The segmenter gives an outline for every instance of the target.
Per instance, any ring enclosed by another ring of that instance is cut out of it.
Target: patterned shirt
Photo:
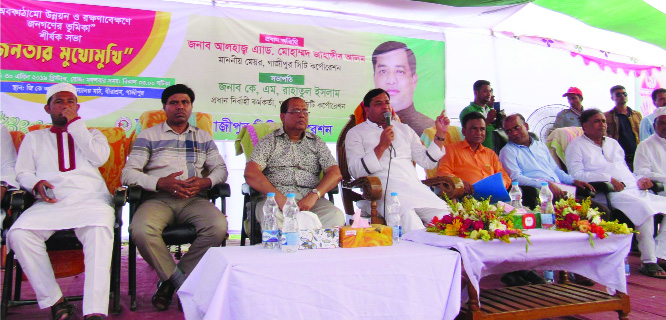
[[[178,177],[181,181],[193,177],[208,177],[214,186],[227,180],[227,171],[226,166],[210,134],[205,131],[191,125],[181,134],[177,133],[165,122],[142,131],[137,138],[133,146],[125,167],[122,173],[122,183],[127,185],[136,184],[149,191],[156,191],[158,178],[167,176],[175,172],[183,171],[182,175]],[[204,176],[204,169],[208,172],[208,176]]]
[[[337,164],[326,144],[318,136],[306,131],[301,139],[297,142],[291,141],[283,128],[279,128],[262,138],[256,145],[252,154],[248,160],[257,163],[262,169],[263,173],[281,194],[294,193],[307,194],[319,184],[321,171]]]

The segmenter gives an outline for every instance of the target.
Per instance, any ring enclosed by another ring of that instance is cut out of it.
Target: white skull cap
[[[662,116],[666,115],[666,107],[662,107],[658,108],[654,111],[655,119],[661,116]]]
[[[46,98],[47,103],[50,98],[56,93],[65,91],[66,92],[70,92],[74,94],[74,95],[78,97],[76,89],[72,84],[66,83],[59,83],[51,86],[47,89]]]

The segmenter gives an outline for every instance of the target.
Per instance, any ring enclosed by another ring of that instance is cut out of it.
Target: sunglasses
[[[617,97],[623,96],[626,97],[628,96],[627,92],[616,92],[615,95]]]

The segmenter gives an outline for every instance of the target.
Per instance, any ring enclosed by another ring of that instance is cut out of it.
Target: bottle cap
[[[518,182],[517,181],[513,181],[512,184],[512,185],[517,186],[518,184]]]
[[[286,197],[289,198],[295,198],[295,193],[288,193]]]
[[[391,196],[398,196],[398,193],[397,192],[393,192],[392,191]]]
[[[275,195],[275,193],[271,192],[267,193],[267,196],[270,197],[274,197]]]
[[[548,186],[548,183],[546,182],[542,182],[541,184],[542,188],[544,186]]]

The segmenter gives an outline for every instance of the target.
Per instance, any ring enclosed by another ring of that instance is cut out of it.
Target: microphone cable
[[[392,142],[388,148],[389,152],[389,162],[388,166],[386,184],[383,199],[383,207],[384,219],[386,220],[388,219],[386,215],[386,196],[388,188],[390,173],[392,159],[394,154],[393,155],[394,151],[397,158],[397,153],[394,148]]]

